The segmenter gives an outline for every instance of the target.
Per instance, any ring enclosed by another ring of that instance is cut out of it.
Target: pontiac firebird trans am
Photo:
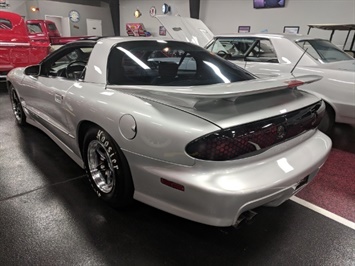
[[[323,101],[311,94],[298,90],[297,86],[319,80],[318,76],[304,76],[293,78],[260,79],[239,67],[193,44],[181,42],[138,38],[124,38],[117,37],[78,41],[67,44],[50,55],[38,65],[14,69],[8,75],[8,88],[14,114],[19,125],[28,123],[41,129],[57,143],[74,161],[87,170],[89,180],[98,195],[114,207],[126,207],[135,199],[173,214],[198,222],[215,226],[228,226],[237,224],[246,212],[261,205],[276,206],[288,199],[311,181],[325,161],[331,148],[331,139],[316,129],[326,109]]]

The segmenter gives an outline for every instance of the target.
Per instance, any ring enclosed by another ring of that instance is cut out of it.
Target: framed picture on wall
[[[166,28],[163,26],[159,26],[159,35],[162,36],[166,36]]]
[[[300,27],[298,26],[284,26],[284,28],[283,33],[298,34],[299,32]]]
[[[251,27],[249,26],[239,26],[238,29],[238,33],[246,33],[250,32]]]

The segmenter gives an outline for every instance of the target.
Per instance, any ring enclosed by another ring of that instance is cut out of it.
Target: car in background
[[[96,194],[114,207],[128,207],[134,199],[171,213],[198,222],[215,226],[229,226],[238,224],[245,217],[250,218],[250,210],[260,206],[278,206],[300,190],[312,180],[326,160],[331,148],[331,139],[317,129],[325,110],[324,102],[314,95],[297,89],[297,87],[317,81],[320,77],[315,75],[262,79],[194,44],[170,40],[116,37],[76,41],[63,46],[51,54],[38,65],[13,69],[8,75],[8,88],[14,116],[19,125],[30,124],[42,130],[58,144],[76,163],[87,170],[89,180]]]
[[[216,54],[259,76],[279,77],[286,74],[303,75],[315,74],[323,76],[323,80],[302,87],[302,89],[311,92],[324,100],[326,104],[326,114],[320,126],[321,130],[327,133],[331,131],[334,122],[355,124],[355,59],[328,41],[310,36],[305,36],[293,34],[256,34],[250,33],[232,34],[215,36],[201,20],[183,17],[157,16],[158,21],[165,27],[168,36],[176,40],[191,42],[204,47],[211,52]]]
[[[321,98],[326,102],[326,115],[320,127],[323,132],[330,132],[334,122],[338,122],[351,124],[355,124],[355,59],[328,41],[310,36],[305,36],[293,34],[251,34],[239,34],[215,36],[213,40],[205,46],[207,50],[219,55],[257,75],[280,76],[286,73],[293,73],[294,75],[315,74],[323,76],[323,79],[319,82],[302,87],[302,89],[309,91]]]
[[[38,63],[49,54],[51,46],[49,40],[39,41],[31,40],[28,34],[25,22],[22,16],[16,13],[4,11],[0,11],[0,79],[5,80],[7,73],[12,69],[16,67],[22,67]]]
[[[78,36],[62,37],[60,33],[57,28],[56,24],[52,21],[48,20],[34,19],[36,20],[27,20],[26,23],[28,31],[29,36],[31,40],[39,41],[50,42],[52,46],[55,45],[61,45],[84,38],[92,37],[94,36]]]

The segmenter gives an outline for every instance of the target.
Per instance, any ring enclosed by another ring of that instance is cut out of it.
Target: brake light
[[[304,85],[304,82],[299,80],[291,80],[284,82],[287,83],[288,87],[289,88],[293,88],[299,86]]]
[[[308,130],[316,128],[319,124],[323,116],[325,109],[325,104],[321,101],[318,103],[296,111],[271,118],[225,129],[203,136],[189,143],[186,147],[187,154],[194,158],[204,160],[221,161],[237,159],[254,155],[260,153],[277,144],[303,133]]]

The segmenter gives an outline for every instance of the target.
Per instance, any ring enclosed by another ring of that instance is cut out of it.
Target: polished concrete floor
[[[5,86],[0,85],[0,265],[355,265],[355,230],[328,218],[293,201],[289,201],[276,208],[257,208],[258,214],[251,222],[238,228],[218,228],[206,226],[182,219],[137,202],[133,208],[127,211],[118,211],[111,208],[95,196],[86,180],[84,172],[41,131],[31,126],[20,128],[15,124]],[[337,124],[332,135],[335,148],[355,154],[355,127]]]

